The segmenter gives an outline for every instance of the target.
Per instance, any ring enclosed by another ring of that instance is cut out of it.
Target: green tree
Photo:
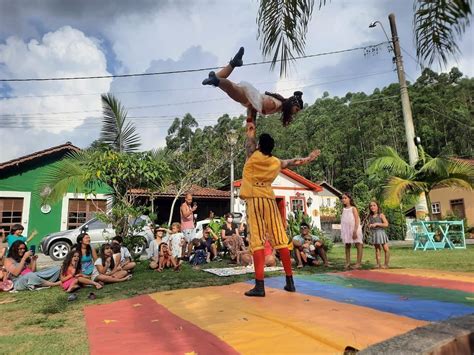
[[[378,148],[369,168],[369,173],[374,174],[380,173],[389,175],[384,192],[387,205],[395,207],[401,204],[402,198],[406,195],[418,195],[424,191],[427,199],[430,217],[432,216],[431,209],[431,204],[429,198],[429,192],[436,187],[457,187],[470,190],[474,187],[474,167],[471,163],[459,159],[455,159],[443,156],[433,158],[424,153],[423,149],[420,147],[421,158],[414,167],[401,158],[393,148],[386,146]]]

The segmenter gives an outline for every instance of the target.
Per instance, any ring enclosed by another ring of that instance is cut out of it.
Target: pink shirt
[[[191,212],[189,216],[188,217],[184,217],[180,208],[181,224],[181,229],[184,230],[194,229],[194,216],[192,211],[188,204],[185,201],[182,205],[182,207],[183,207]]]

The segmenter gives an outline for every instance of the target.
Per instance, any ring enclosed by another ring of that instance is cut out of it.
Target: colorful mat
[[[221,277],[240,275],[246,274],[254,272],[254,268],[252,264],[248,266],[242,266],[226,268],[214,268],[202,269],[203,271],[208,272]],[[265,272],[283,271],[283,267],[266,267],[264,268]]]
[[[283,292],[284,277],[266,278],[267,298],[247,298],[242,294],[251,287],[248,283],[239,283],[227,286],[209,287],[162,292],[103,305],[86,307],[85,311],[91,354],[112,353],[119,354],[133,352],[148,354],[211,354],[340,353],[348,346],[361,349],[429,323],[467,314],[474,313],[474,280],[467,274],[455,274],[433,275],[429,272],[406,273],[391,270],[387,272],[375,271],[356,271],[334,274],[295,276],[296,293]],[[405,283],[396,284],[390,275],[401,275],[410,276]],[[426,280],[461,282],[462,288],[453,283],[433,283],[429,286],[424,286]]]

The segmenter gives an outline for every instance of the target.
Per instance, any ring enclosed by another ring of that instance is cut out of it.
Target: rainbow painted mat
[[[396,270],[359,271],[301,276],[295,276],[296,294],[283,291],[284,277],[266,278],[266,298],[247,298],[242,294],[251,287],[251,283],[237,283],[233,285],[176,290],[145,295],[109,304],[85,307],[85,312],[91,354],[124,354],[129,353],[152,354],[267,354],[341,353],[348,345],[359,350],[429,323],[474,313],[474,279],[472,274],[415,270]]]

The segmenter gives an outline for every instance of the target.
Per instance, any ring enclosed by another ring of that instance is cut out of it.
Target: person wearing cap
[[[149,267],[152,269],[157,269],[159,265],[159,261],[160,247],[161,244],[165,234],[167,231],[167,229],[160,227],[156,227],[154,230],[154,234],[155,238],[150,244],[148,249],[147,250],[148,258],[150,261]]]
[[[248,115],[254,121],[257,113],[264,115],[268,115],[280,112],[282,113],[281,119],[284,126],[289,125],[293,119],[293,116],[303,108],[302,91],[295,91],[292,97],[286,98],[276,93],[266,92],[262,94],[253,86],[249,83],[243,81],[238,84],[234,83],[228,79],[235,67],[239,67],[243,65],[243,59],[244,49],[242,46],[237,53],[225,67],[216,73],[213,71],[209,72],[208,78],[204,79],[202,85],[212,85],[219,88],[228,94],[228,97],[248,108]]]
[[[325,266],[329,266],[329,264],[325,250],[323,241],[316,236],[311,234],[311,228],[307,223],[303,221],[300,225],[300,235],[294,236],[292,241],[296,251],[297,265],[298,269],[303,267],[303,261],[301,256],[301,252],[306,239],[311,239],[311,243],[314,247],[315,256],[319,255],[323,261]]]
[[[269,134],[264,133],[259,136],[258,145],[255,136],[255,123],[248,119],[247,124],[246,155],[247,159],[243,170],[240,197],[246,200],[246,213],[250,236],[249,244],[253,255],[255,274],[255,287],[244,294],[248,296],[265,297],[264,282],[264,268],[265,258],[264,247],[267,236],[273,248],[278,251],[286,274],[286,284],[284,289],[289,292],[296,292],[292,276],[291,261],[286,232],[271,184],[278,175],[281,169],[294,167],[310,163],[320,155],[320,150],[314,150],[307,158],[298,158],[287,160],[281,160],[273,156],[274,140]]]

